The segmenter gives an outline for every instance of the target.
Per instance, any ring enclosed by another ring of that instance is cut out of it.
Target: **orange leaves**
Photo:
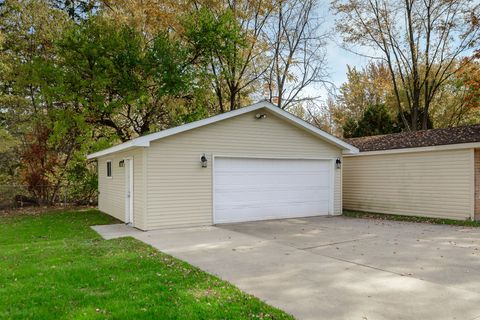
[[[462,62],[463,65],[459,72],[458,71],[457,77],[463,86],[465,86],[466,92],[464,99],[467,107],[475,109],[480,109],[480,64],[475,60],[470,60],[464,59]],[[475,57],[479,55],[478,50],[475,54]]]
[[[50,179],[58,168],[59,162],[58,154],[49,148],[48,143],[51,131],[47,126],[40,124],[35,125],[32,131],[25,135],[25,139],[24,146],[21,153],[22,167],[20,171],[20,177],[22,182],[26,184],[31,192],[32,192],[41,200],[48,196],[48,187],[51,183]]]

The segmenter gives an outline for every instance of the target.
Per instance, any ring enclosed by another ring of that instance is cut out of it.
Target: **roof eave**
[[[418,147],[404,148],[383,150],[365,151],[361,151],[357,154],[354,155],[356,156],[380,155],[385,154],[394,154],[405,153],[420,152],[439,151],[452,150],[471,149],[480,148],[480,142],[466,142],[468,143],[449,144],[430,146],[422,147]]]
[[[117,152],[127,151],[134,148],[141,147],[149,147],[151,142],[147,141],[136,141],[136,139],[134,139],[123,143],[106,149],[87,155],[87,160],[91,160]]]
[[[268,102],[264,101],[253,104],[253,105],[239,109],[201,120],[183,125],[178,127],[140,137],[134,139],[107,149],[90,154],[86,158],[90,160],[118,152],[125,151],[137,147],[149,147],[151,141],[157,140],[163,138],[182,132],[190,130],[233,117],[264,108],[278,115],[292,123],[314,134],[321,139],[342,149],[344,154],[355,154],[359,152],[359,149],[335,137],[304,121],[282,109],[279,108]]]

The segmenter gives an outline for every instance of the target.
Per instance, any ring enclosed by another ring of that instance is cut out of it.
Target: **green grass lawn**
[[[292,317],[239,290],[230,284],[209,275],[190,265],[158,251],[132,238],[125,238],[105,241],[88,226],[115,222],[112,218],[95,210],[48,213],[39,215],[22,215],[10,217],[0,217],[0,319],[7,319],[288,319]]]
[[[380,219],[384,220],[401,221],[413,222],[422,223],[439,224],[459,226],[474,227],[480,227],[480,221],[461,220],[443,219],[439,218],[421,217],[411,216],[397,215],[377,213],[354,211],[348,210],[344,210],[343,215],[348,217],[359,218]]]

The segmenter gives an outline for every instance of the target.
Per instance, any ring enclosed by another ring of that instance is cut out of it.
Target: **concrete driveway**
[[[106,238],[111,238],[128,235],[136,238],[234,284],[241,289],[260,298],[270,304],[292,314],[299,319],[357,319],[361,320],[390,319],[456,319],[467,320],[480,319],[480,229],[338,217],[316,217],[310,218],[265,221],[198,228],[177,229],[143,232],[121,225],[101,226],[93,227]]]

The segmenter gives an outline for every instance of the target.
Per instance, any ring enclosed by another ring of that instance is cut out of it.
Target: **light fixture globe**
[[[203,154],[200,159],[202,168],[207,168],[208,160],[205,154]]]
[[[341,167],[342,162],[341,162],[340,158],[337,158],[335,162],[337,170],[338,169],[342,168]]]

